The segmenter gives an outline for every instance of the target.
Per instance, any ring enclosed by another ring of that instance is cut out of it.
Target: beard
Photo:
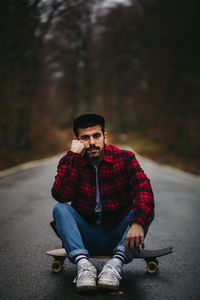
[[[97,164],[101,159],[103,155],[104,149],[104,148],[105,142],[102,149],[100,147],[93,145],[92,145],[86,149],[85,154],[85,156],[89,159],[92,164]]]

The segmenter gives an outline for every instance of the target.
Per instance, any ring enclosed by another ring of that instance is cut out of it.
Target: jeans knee
[[[53,211],[53,215],[54,219],[55,219],[63,214],[65,209],[67,208],[68,204],[66,203],[57,203],[54,208]]]
[[[55,220],[56,218],[56,217],[59,213],[60,215],[61,207],[61,203],[59,203],[55,205],[53,211],[53,216]]]

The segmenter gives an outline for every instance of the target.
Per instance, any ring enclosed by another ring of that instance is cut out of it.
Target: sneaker
[[[78,274],[76,278],[75,277],[74,282],[76,285],[76,289],[78,292],[87,291],[95,291],[96,289],[96,284],[97,272],[95,267],[93,266],[89,267],[80,268],[78,271]]]
[[[119,289],[119,283],[121,278],[120,273],[121,275],[121,268],[116,268],[109,264],[106,264],[103,268],[98,277],[98,288],[102,289],[113,290],[115,291]]]

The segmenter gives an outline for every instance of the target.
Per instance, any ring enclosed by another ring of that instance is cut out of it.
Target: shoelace
[[[95,272],[92,267],[88,268],[82,268],[78,271],[78,275],[77,276],[74,280],[73,282],[75,283],[81,279],[85,278],[86,277],[94,278],[95,276]]]
[[[113,276],[111,277],[116,278],[119,280],[122,279],[119,273],[112,265],[108,264],[106,264],[106,265],[101,272],[98,277],[101,277],[101,275]]]

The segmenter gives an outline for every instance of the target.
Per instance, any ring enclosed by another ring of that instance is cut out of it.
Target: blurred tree
[[[133,119],[135,110],[135,99],[137,91],[137,87],[140,83],[144,75],[140,66],[141,64],[141,59],[139,43],[138,26],[138,10],[134,7],[129,7],[122,5],[118,5],[110,10],[105,16],[100,16],[99,21],[100,27],[98,39],[96,37],[96,55],[95,59],[96,63],[96,73],[97,87],[96,92],[100,94],[103,99],[103,104],[114,131],[118,132],[126,130],[129,126],[133,127],[135,123]]]
[[[3,46],[0,51],[1,69],[0,67],[1,101],[0,119],[1,121],[1,146],[5,147],[8,151],[14,151],[19,148],[28,147],[29,143],[28,132],[30,131],[31,107],[29,100],[27,102],[27,98],[32,97],[33,90],[36,78],[32,78],[32,72],[38,64],[37,58],[34,52],[35,41],[34,32],[35,28],[30,16],[31,12],[26,1],[0,1],[1,16],[0,20],[1,24],[1,41]]]
[[[119,5],[109,10],[107,14],[100,19],[101,29],[96,44],[97,48],[96,52],[97,70],[99,86],[99,92],[105,100],[104,104],[112,115],[112,122],[117,130],[126,128],[138,130],[150,137],[162,139],[173,150],[188,156],[197,154],[200,149],[200,143],[198,137],[200,126],[199,116],[200,110],[199,94],[200,90],[199,86],[200,74],[199,70],[200,60],[199,54],[200,50],[200,21],[197,14],[199,6],[198,1],[194,0],[189,1],[149,0],[134,1],[130,7]],[[188,148],[188,143],[193,146]]]
[[[184,0],[169,1],[165,0],[161,2],[157,0],[145,1],[140,2],[142,8],[141,21],[143,25],[143,29],[142,33],[146,36],[146,43],[144,59],[144,70],[147,75],[149,88],[139,96],[143,99],[139,110],[139,114],[142,118],[142,124],[151,135],[164,139],[173,150],[188,156],[197,153],[197,149],[200,149],[200,142],[198,137],[200,128],[200,124],[199,120],[200,114],[200,104],[199,100],[200,92],[199,86],[200,80],[200,73],[199,69],[200,63],[200,59],[199,55],[200,49],[200,21],[198,17],[199,2],[195,0],[188,1]],[[192,144],[192,150],[187,144]],[[148,110],[143,110],[145,106]]]
[[[93,81],[93,72],[92,65],[93,63],[91,53],[91,42],[93,38],[94,22],[94,11],[95,5],[101,0],[81,0],[77,1],[71,0],[64,0],[62,4],[51,28],[50,33],[51,33],[47,43],[48,45],[50,61],[49,62],[52,66],[54,70],[54,76],[53,80],[56,87],[56,94],[58,95],[59,101],[57,101],[56,118],[56,123],[62,126],[72,122],[71,121],[79,112],[91,110],[91,105],[93,105],[92,89]]]
[[[41,23],[41,15],[39,5],[42,1],[37,0],[33,1],[17,0],[19,1],[9,0],[1,0],[0,7],[1,16],[0,20],[1,36],[1,42],[2,46],[0,50],[0,97],[1,101],[0,118],[0,142],[2,161],[7,160],[12,164],[15,160],[14,156],[17,151],[30,150],[34,143],[32,136],[34,115],[39,113],[41,117],[39,121],[41,128],[41,132],[43,129],[43,120],[45,120],[45,94],[44,77],[41,75],[44,74],[43,64],[42,60],[43,56],[43,41],[48,28],[49,23],[52,18],[52,13],[46,14],[47,18],[46,22]]]

